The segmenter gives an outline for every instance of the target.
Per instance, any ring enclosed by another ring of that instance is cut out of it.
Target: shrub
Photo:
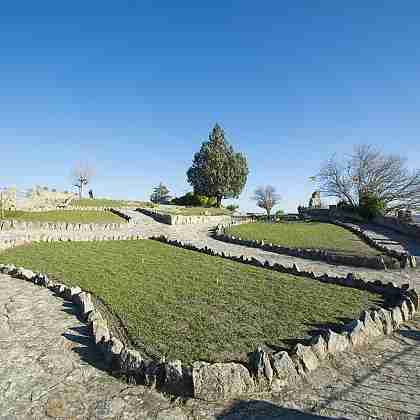
[[[212,207],[216,205],[216,201],[215,198],[208,197],[204,195],[195,194],[192,192],[188,192],[183,196],[172,199],[171,203],[175,205],[189,206],[202,207]]]
[[[385,203],[373,194],[367,193],[361,197],[358,209],[358,213],[363,217],[369,220],[379,215],[384,213],[385,207]]]
[[[239,205],[233,204],[229,204],[231,205],[226,206],[226,210],[227,209],[233,212],[239,209]]]

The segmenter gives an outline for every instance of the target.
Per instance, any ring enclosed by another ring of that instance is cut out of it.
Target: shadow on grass
[[[216,420],[238,420],[242,419],[263,420],[277,419],[292,420],[328,420],[332,418],[330,417],[321,416],[303,412],[303,411],[278,406],[270,402],[257,400],[251,400],[247,401],[237,401],[227,408],[221,413],[215,416]],[[348,420],[341,416],[340,420]]]

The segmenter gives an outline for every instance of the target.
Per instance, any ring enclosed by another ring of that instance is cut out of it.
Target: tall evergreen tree
[[[153,193],[151,195],[150,200],[154,203],[158,204],[162,204],[166,203],[170,200],[169,189],[161,182],[158,186],[153,189]]]
[[[237,198],[244,188],[247,178],[249,172],[245,156],[240,153],[236,153],[225,139],[224,131],[217,123],[210,134],[208,142],[203,142],[200,151],[195,154],[192,165],[187,172],[188,182],[194,187],[194,193],[216,198],[217,206],[220,207],[223,198]]]

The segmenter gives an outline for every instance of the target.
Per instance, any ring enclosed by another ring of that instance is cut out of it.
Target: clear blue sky
[[[242,209],[254,209],[250,198],[255,187],[267,183],[275,185],[283,197],[282,208],[290,210],[307,201],[313,188],[308,178],[316,173],[322,161],[334,152],[346,153],[357,143],[370,143],[407,156],[411,167],[420,167],[420,3],[416,1],[397,2],[393,0],[340,2],[336,1],[159,1],[17,1],[3,2],[0,18],[0,184],[24,188],[39,184],[64,189],[70,188],[69,172],[74,161],[88,161],[95,165],[97,174],[92,186],[96,195],[120,198],[148,198],[153,186],[162,180],[175,195],[189,190],[185,175],[193,156],[216,121],[221,124],[233,146],[247,155],[250,169],[248,183],[239,201]]]

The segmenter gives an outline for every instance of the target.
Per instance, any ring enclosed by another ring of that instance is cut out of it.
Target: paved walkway
[[[210,404],[194,400],[172,402],[162,394],[144,387],[127,385],[104,372],[99,356],[87,334],[86,328],[74,315],[72,306],[45,289],[24,281],[0,274],[0,419],[103,419],[107,418],[126,419],[170,420],[311,419],[343,418],[352,419],[417,419],[420,414],[420,402],[418,398],[420,386],[420,319],[415,320],[396,335],[378,342],[368,350],[340,355],[340,359],[325,363],[316,372],[310,381],[278,396],[259,395],[247,400]]]

